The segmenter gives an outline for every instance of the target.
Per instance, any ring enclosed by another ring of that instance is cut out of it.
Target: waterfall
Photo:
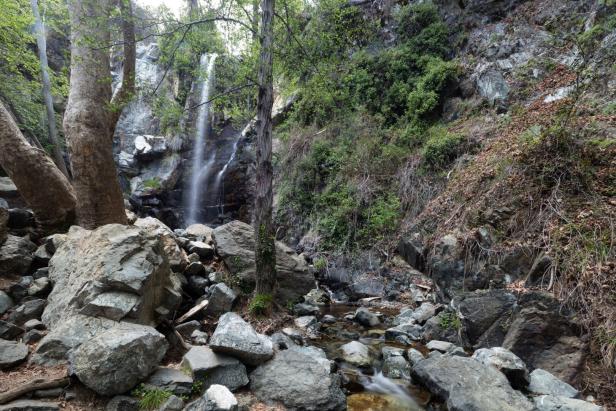
[[[192,224],[197,222],[202,195],[206,190],[200,184],[208,178],[215,159],[215,154],[213,149],[206,160],[204,154],[205,148],[210,132],[210,93],[213,87],[215,62],[217,54],[204,54],[200,60],[200,65],[202,72],[205,72],[205,77],[201,81],[201,89],[200,98],[196,123],[196,131],[192,162],[192,172],[189,189],[188,200],[188,215],[186,219],[188,224]]]
[[[238,133],[234,142],[231,155],[221,170],[217,174],[215,179],[214,186],[215,192],[218,192],[219,187],[221,187],[221,183],[224,176],[228,168],[232,163],[235,159],[239,143],[241,136],[242,135]],[[221,192],[219,201],[220,205],[220,210],[221,214],[224,214],[224,194],[225,193]]]

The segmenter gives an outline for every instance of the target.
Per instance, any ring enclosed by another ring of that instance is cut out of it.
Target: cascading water
[[[227,170],[230,165],[235,159],[241,135],[242,134],[237,134],[233,147],[232,152],[229,158],[221,170],[217,174],[215,179],[214,188],[217,192],[221,184]],[[224,192],[221,192],[219,201],[220,205],[220,213],[224,215]]]
[[[201,83],[200,104],[196,122],[196,131],[192,163],[192,172],[189,189],[187,215],[186,220],[188,224],[196,223],[199,218],[199,207],[202,198],[202,194],[206,191],[200,184],[208,178],[215,159],[215,154],[213,150],[209,155],[206,162],[204,152],[210,132],[210,94],[213,87],[214,79],[216,54],[204,54],[200,60],[200,66],[205,75]]]

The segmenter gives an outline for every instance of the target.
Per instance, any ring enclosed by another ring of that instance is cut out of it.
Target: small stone
[[[549,395],[570,398],[574,398],[578,396],[579,392],[575,388],[563,381],[562,381],[550,373],[542,369],[536,369],[530,373],[530,383],[527,388],[530,393],[541,395]]]
[[[42,267],[44,268],[40,268],[33,273],[33,275],[32,275],[35,280],[41,278],[45,278],[49,277],[49,268],[47,267]]]
[[[325,305],[329,303],[330,299],[328,295],[324,290],[318,289],[311,289],[304,297],[304,302],[313,305]]]
[[[216,353],[208,347],[197,346],[190,349],[184,356],[180,366],[182,370],[191,374],[195,381],[201,381],[206,389],[211,386],[216,384],[223,385],[232,391],[234,391],[245,385],[249,382],[245,366],[238,359],[225,355]]]
[[[199,255],[199,257],[206,260],[212,258],[214,255],[214,249],[212,246],[201,241],[190,241],[188,244],[188,251],[191,253],[195,253]]]
[[[194,345],[206,345],[208,340],[208,333],[200,330],[196,330],[191,333],[190,339],[191,341]]]
[[[294,305],[293,310],[296,315],[302,316],[311,315],[315,315],[319,313],[319,309],[316,305],[312,305],[307,303],[299,303],[299,304]]]
[[[25,333],[22,338],[22,342],[25,344],[32,344],[37,342],[41,340],[46,335],[45,332],[35,329],[34,329]]]
[[[455,345],[452,343],[444,341],[432,340],[425,347],[431,351],[438,351],[442,353],[445,353],[449,351],[454,349]]]
[[[9,309],[14,306],[14,303],[10,296],[6,293],[4,291],[0,290],[0,316],[5,313]]]
[[[190,276],[195,275],[204,275],[205,273],[205,269],[202,263],[198,261],[194,262],[192,262],[186,267],[185,274]],[[197,255],[195,254],[190,254],[193,255]]]
[[[332,315],[327,314],[322,317],[321,322],[325,324],[333,324],[337,322],[336,317],[335,317]]]
[[[316,317],[311,315],[312,316],[304,316],[296,318],[294,321],[295,326],[299,328],[300,329],[305,330],[316,325],[317,323],[317,319]]]
[[[184,411],[238,411],[238,401],[228,388],[221,385],[212,385],[201,398],[187,405]]]
[[[47,266],[52,256],[48,251],[45,244],[39,246],[33,255],[33,263],[35,266],[42,267]]]
[[[48,277],[40,277],[42,278],[35,279],[28,289],[28,295],[34,297],[41,297],[43,298],[49,295],[50,291],[51,293],[52,286],[51,282]]]
[[[40,319],[41,316],[46,304],[46,300],[37,299],[26,302],[18,307],[9,315],[8,320],[16,325],[22,325],[26,322],[31,319]]]
[[[35,330],[45,330],[45,326],[41,321],[36,319],[31,319],[33,320],[28,320],[24,325],[24,327],[26,331]]]
[[[175,328],[181,336],[185,339],[190,339],[192,333],[200,328],[200,324],[197,320],[193,320],[181,324],[176,326]]]
[[[224,273],[220,272],[212,272],[208,274],[208,280],[212,283],[214,284],[219,283],[224,281]]]
[[[23,329],[8,321],[0,320],[0,339],[10,340],[15,338],[23,333]]]
[[[171,392],[177,395],[190,395],[192,389],[193,379],[181,371],[177,369],[166,367],[159,367],[148,379],[145,383],[148,386],[154,387],[158,389]]]
[[[341,347],[342,355],[343,359],[347,362],[354,365],[361,367],[369,367],[372,363],[369,350],[367,346],[357,341],[353,341],[346,344]]]
[[[395,327],[390,328],[385,331],[385,339],[389,341],[394,340],[399,340],[398,337],[406,337],[406,339],[413,341],[418,341],[421,339],[422,327],[416,324],[403,324]]]
[[[199,262],[200,262],[200,258],[198,254],[194,253],[192,253],[188,255],[187,258],[190,263]]]
[[[188,277],[188,286],[187,290],[192,296],[200,297],[204,295],[209,284],[209,282],[206,278],[196,275]]]
[[[374,327],[380,323],[379,317],[366,308],[362,307],[357,309],[354,315],[354,320],[360,324],[367,327]]]
[[[0,369],[8,369],[20,363],[26,359],[28,355],[28,348],[25,344],[12,341],[0,340]]]

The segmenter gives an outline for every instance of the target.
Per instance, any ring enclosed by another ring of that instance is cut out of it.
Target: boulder
[[[210,259],[214,256],[215,252],[214,247],[211,245],[201,241],[190,241],[187,246],[188,252],[197,254],[201,258],[206,260]]]
[[[146,217],[144,218],[139,218],[134,222],[134,226],[142,228],[154,234],[160,238],[165,252],[168,258],[169,264],[173,271],[178,272],[182,272],[187,265],[188,261],[186,253],[178,244],[172,230],[166,225],[158,219],[151,217]]]
[[[10,296],[4,292],[5,291],[0,290],[0,317],[12,307],[14,306],[14,303]]]
[[[196,330],[200,329],[200,324],[197,320],[193,320],[177,325],[175,328],[181,336],[185,339],[190,339],[191,334]]]
[[[324,352],[320,349],[306,350],[299,347],[291,347],[291,348],[277,352],[273,359],[260,366],[250,374],[250,390],[262,401],[278,401],[284,404],[288,409],[299,409],[311,411],[346,410],[346,398],[340,387],[340,377],[336,374],[332,374]]]
[[[431,351],[437,351],[442,353],[446,353],[454,349],[455,345],[450,342],[436,340],[432,340],[426,344],[426,348]]]
[[[12,311],[8,317],[8,321],[20,326],[24,324],[29,320],[34,319],[39,319],[44,310],[46,305],[46,301],[41,299],[35,299],[26,302],[16,308]]]
[[[328,294],[323,290],[318,288],[314,288],[309,291],[303,298],[305,303],[318,306],[325,305],[330,303],[330,298]]]
[[[383,361],[382,371],[384,376],[389,378],[410,380],[410,364],[404,357],[404,350],[398,348],[386,347],[382,347]]]
[[[271,340],[266,336],[261,334],[257,334],[251,325],[246,322],[237,313],[229,312],[220,317],[217,327],[210,340],[210,347],[216,352],[230,355],[240,359],[243,362],[250,365],[258,365],[269,359],[273,356],[273,346]]]
[[[425,248],[420,233],[411,233],[410,235],[401,237],[398,244],[398,252],[403,259],[413,268],[420,271],[425,271]]]
[[[45,336],[45,332],[38,330],[34,329],[29,331],[28,331],[24,334],[22,338],[22,342],[25,344],[32,344],[40,341]]]
[[[22,362],[27,358],[28,354],[28,348],[25,344],[6,340],[0,339],[0,369],[6,369],[11,368],[16,365]]]
[[[185,235],[193,240],[201,241],[207,244],[211,244],[213,241],[213,235],[214,229],[202,224],[193,224],[188,226],[185,230]]]
[[[366,327],[370,327],[371,328],[377,326],[380,322],[379,317],[368,309],[363,307],[357,309],[354,315],[354,320],[360,324]]]
[[[0,339],[10,340],[15,338],[23,333],[23,329],[8,321],[0,320]]]
[[[476,86],[478,93],[488,101],[493,106],[506,104],[509,91],[509,87],[507,82],[500,71],[490,68],[480,73],[476,79]]]
[[[221,385],[213,385],[208,388],[202,397],[186,406],[185,411],[238,411],[238,404],[237,400],[230,390]]]
[[[403,342],[397,339],[400,337],[407,337],[411,341],[420,341],[422,332],[422,327],[416,324],[403,324],[395,327],[390,328],[385,331],[385,340],[396,340]]]
[[[123,395],[119,395],[114,397],[108,402],[106,406],[105,411],[140,411],[139,402],[138,398]]]
[[[302,330],[307,330],[310,328],[314,328],[316,327],[318,322],[316,317],[312,315],[309,315],[305,316],[299,317],[294,320],[294,323],[296,327]]]
[[[209,288],[209,303],[204,311],[206,315],[215,316],[231,311],[233,305],[237,298],[237,294],[224,283],[218,283]]]
[[[493,367],[487,366],[471,358],[445,355],[430,357],[417,363],[412,369],[411,373],[414,380],[425,386],[432,394],[446,402],[449,411],[487,410],[512,411],[533,410],[533,405],[525,396],[511,387],[506,377]]]
[[[208,347],[197,346],[191,348],[184,356],[180,366],[183,371],[191,374],[194,381],[201,381],[205,389],[215,384],[226,386],[229,390],[234,391],[246,385],[249,381],[245,366],[236,358],[221,354],[217,354]]]
[[[81,344],[75,351],[70,361],[73,372],[83,384],[101,395],[111,395],[124,393],[146,378],[156,367],[165,355],[168,345],[164,336],[151,327],[135,324],[122,323],[99,334],[95,337]]]
[[[15,275],[25,275],[28,271],[33,260],[33,253],[37,248],[35,244],[26,237],[19,237],[8,234],[4,242],[0,247],[0,276]]]
[[[358,341],[352,341],[348,343],[341,346],[342,357],[344,361],[359,367],[368,367],[372,365],[372,360],[369,349],[367,346]]]
[[[424,325],[421,330],[422,339],[426,341],[435,340],[446,341],[461,345],[466,345],[464,340],[460,335],[459,323],[456,322],[457,315],[455,313],[448,311],[443,311],[436,316],[429,319]]]
[[[530,369],[541,368],[551,373],[566,382],[575,385],[578,381],[587,349],[586,343],[580,338],[581,332],[580,327],[574,320],[574,314],[561,309],[561,303],[548,293],[534,292],[522,295],[518,303],[518,308],[513,315],[513,319],[503,342],[502,346],[510,350],[524,361]]]
[[[60,407],[54,403],[35,400],[17,400],[0,406],[0,411],[59,411]]]
[[[541,395],[543,396],[534,397],[533,399],[535,406],[535,411],[604,411],[603,407],[596,405],[592,403],[577,399],[547,395]]]
[[[184,402],[181,398],[175,395],[172,395],[163,403],[159,409],[159,411],[182,411],[184,408],[185,403]]]
[[[528,386],[530,380],[528,370],[526,366],[522,360],[510,351],[501,347],[496,347],[492,348],[483,348],[475,351],[472,357],[483,364],[494,367],[503,373],[509,380],[513,388],[518,389],[522,389]]]
[[[148,387],[170,392],[177,395],[190,395],[192,390],[193,380],[189,375],[177,369],[166,367],[158,367],[155,372],[151,375],[144,384]]]
[[[189,263],[185,270],[185,275],[192,276],[201,276],[205,274],[205,268],[201,262],[197,261]]]
[[[222,257],[231,274],[239,280],[249,286],[253,286],[255,282],[254,227],[239,221],[233,221],[216,228],[213,233],[218,254]],[[314,285],[314,276],[310,271],[303,257],[299,256],[290,248],[280,242],[276,242],[276,251],[277,291],[279,300],[284,304],[288,301],[295,301],[312,289]]]
[[[578,396],[579,392],[575,388],[546,371],[542,369],[535,369],[530,375],[530,383],[527,390],[533,394],[542,395],[547,395],[570,398],[574,398]]]
[[[315,305],[313,305],[306,303],[298,303],[293,306],[293,311],[296,315],[303,316],[315,315],[319,313],[319,307]]]
[[[425,359],[424,355],[418,350],[414,348],[409,348],[407,351],[407,357],[409,361],[411,366],[415,366],[418,362],[424,359]]]

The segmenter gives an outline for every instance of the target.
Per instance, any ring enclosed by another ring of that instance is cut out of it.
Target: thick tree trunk
[[[42,92],[46,108],[48,128],[49,139],[52,145],[54,161],[60,170],[65,176],[69,177],[62,151],[57,135],[56,121],[51,92],[51,85],[48,70],[48,65],[46,51],[46,40],[44,27],[39,13],[38,0],[31,0],[31,6],[33,14],[35,18],[35,28],[42,79]]]
[[[117,123],[124,107],[128,104],[135,94],[135,78],[136,56],[135,28],[131,0],[119,0],[120,7],[122,18],[123,42],[123,69],[122,84],[111,100],[112,113],[112,117],[110,121],[111,127],[111,135],[112,137]]]
[[[33,211],[44,233],[48,233],[66,228],[74,222],[75,214],[76,200],[70,183],[44,151],[29,144],[19,129],[13,118],[1,102],[0,104],[0,166],[5,170],[16,186],[24,200]]]
[[[74,187],[78,198],[77,209],[78,224],[86,228],[94,228],[105,224],[116,223],[127,224],[122,195],[112,154],[112,140],[110,122],[112,118],[109,108],[111,94],[109,52],[106,47],[110,42],[109,27],[109,0],[69,0],[69,9],[71,28],[71,67],[69,96],[64,118],[64,128],[71,161]]]
[[[256,182],[255,207],[255,226],[256,294],[272,294],[276,284],[276,275],[275,232],[272,218],[273,196],[272,182],[273,178],[272,157],[272,122],[271,118],[273,101],[272,49],[273,35],[274,0],[262,0],[261,47],[259,61],[259,87],[257,108]]]

